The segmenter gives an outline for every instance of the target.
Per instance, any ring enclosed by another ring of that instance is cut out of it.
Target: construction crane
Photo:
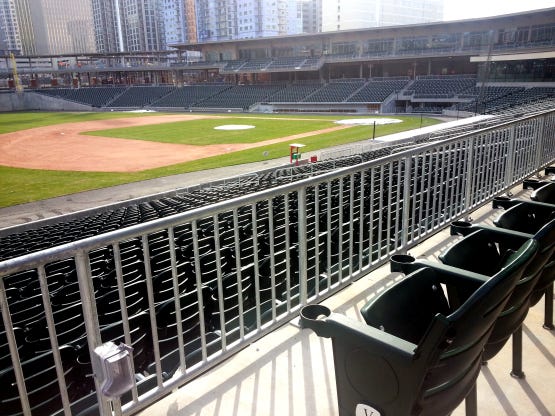
[[[20,82],[19,77],[17,71],[17,66],[14,54],[10,52],[10,60],[12,64],[12,74],[14,81],[15,88],[17,93],[21,93],[23,90],[23,88]]]

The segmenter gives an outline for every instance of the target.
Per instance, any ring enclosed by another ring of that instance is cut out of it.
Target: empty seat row
[[[352,413],[356,409],[368,412],[377,410],[394,414],[412,414],[417,408],[419,414],[449,415],[463,400],[467,400],[467,415],[477,415],[475,383],[483,363],[495,356],[513,336],[513,375],[523,378],[522,365],[523,348],[520,333],[529,308],[547,291],[553,296],[553,274],[552,265],[555,254],[555,205],[533,204],[519,200],[500,200],[509,208],[494,222],[497,227],[461,222],[452,223],[451,233],[460,236],[439,258],[441,263],[401,254],[391,256],[391,270],[405,275],[377,295],[359,310],[364,322],[353,321],[320,305],[307,306],[301,310],[301,325],[315,331],[318,336],[332,338],[340,412]],[[552,297],[547,301],[552,307]]]

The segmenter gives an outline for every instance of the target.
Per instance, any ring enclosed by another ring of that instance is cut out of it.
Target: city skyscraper
[[[19,21],[16,14],[16,7],[15,0],[0,0],[0,49],[7,51],[21,51],[22,47],[19,25]]]
[[[198,38],[197,33],[196,4],[195,0],[161,0],[161,16],[163,23],[164,36],[165,44],[168,45],[173,43],[196,42]]]
[[[73,53],[90,53],[96,51],[94,40],[91,4],[91,0],[73,0],[69,2],[65,0],[0,0],[0,22],[2,37],[2,43],[6,48],[20,50],[23,55],[35,55],[66,54]]]
[[[298,0],[197,0],[196,7],[198,40],[202,42],[209,41],[239,39],[274,36],[301,33],[302,27],[302,21],[298,11]]]
[[[322,31],[348,30],[374,27],[439,21],[443,19],[443,0],[323,0]]]
[[[95,33],[95,39],[98,51],[103,53],[112,52],[153,51],[165,49],[163,26],[163,15],[159,0],[92,0],[92,4]]]
[[[317,33],[322,31],[322,0],[298,0],[298,7],[301,14],[302,24],[302,33]]]
[[[40,55],[97,52],[101,53],[151,51],[164,50],[173,44],[217,41],[322,32],[438,21],[443,19],[443,0],[70,0],[0,0],[0,49],[18,51],[26,55]]]

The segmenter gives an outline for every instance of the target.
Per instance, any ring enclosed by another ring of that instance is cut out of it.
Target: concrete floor
[[[234,416],[315,416],[337,416],[336,392],[333,357],[330,340],[318,337],[310,330],[301,330],[295,320],[244,349],[236,355],[211,371],[189,383],[142,412],[141,416],[215,416],[219,415]],[[530,310],[524,325],[523,335],[524,369],[526,376],[523,380],[510,377],[511,359],[510,341],[498,355],[483,367],[478,382],[478,415],[546,416],[555,414],[555,331],[543,330],[543,300]],[[361,320],[359,309],[378,292],[402,275],[391,273],[388,264],[364,277],[323,303],[333,311]],[[409,251],[413,256],[434,259],[459,237],[450,237],[447,229]],[[486,206],[472,215],[475,222],[489,222],[499,214]],[[465,415],[464,402],[454,411],[453,416]]]

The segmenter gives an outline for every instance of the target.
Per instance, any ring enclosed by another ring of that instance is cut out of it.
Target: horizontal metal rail
[[[104,416],[121,405],[122,414],[130,414],[146,407],[295,316],[304,304],[321,301],[385,262],[392,253],[403,252],[555,160],[555,110],[390,155],[380,159],[324,173],[284,185],[0,262],[0,309],[3,315],[1,333],[12,358],[0,374],[5,389],[1,394],[19,396],[21,402],[12,413],[50,412],[68,415],[85,407],[97,405]],[[136,376],[132,391],[112,403],[98,392],[99,379],[91,376],[91,351],[106,341],[123,342],[133,347],[133,365]],[[36,395],[50,396],[48,409]],[[37,364],[44,370],[37,375]]]

